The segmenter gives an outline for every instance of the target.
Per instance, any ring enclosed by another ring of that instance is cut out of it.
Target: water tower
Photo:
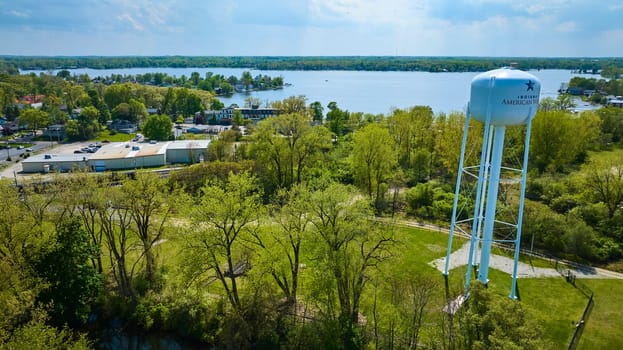
[[[514,262],[510,297],[515,300],[517,269],[520,248],[521,228],[526,181],[531,122],[538,109],[541,83],[535,76],[514,68],[501,68],[479,74],[472,80],[470,98],[466,114],[453,207],[444,275],[448,276],[453,234],[458,230],[470,235],[470,244],[465,287],[467,292],[470,283],[472,268],[478,266],[478,278],[485,286],[488,282],[489,262],[493,241],[514,243]],[[504,167],[504,171],[514,171],[520,179],[520,201],[515,223],[496,221],[496,215],[506,127],[521,124],[526,127],[524,148],[522,164],[517,168]],[[468,130],[471,118],[483,123],[483,140],[480,155],[480,164],[473,166],[464,166]],[[466,198],[461,181],[469,181],[468,176],[472,176],[473,190],[468,196],[473,202],[473,215],[467,219],[459,219],[457,214],[462,206],[459,202],[459,197]],[[514,237],[508,238],[494,238],[494,226],[502,226],[510,227]],[[481,257],[478,262],[478,251]]]

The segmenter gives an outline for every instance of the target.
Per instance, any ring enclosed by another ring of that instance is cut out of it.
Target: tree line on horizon
[[[83,68],[102,69],[131,68],[154,68],[158,67],[175,68],[211,68],[215,67],[242,68],[265,70],[349,70],[394,71],[457,72],[479,72],[516,64],[518,68],[523,70],[562,69],[595,74],[605,71],[609,78],[619,76],[623,67],[623,58],[611,57],[482,57],[414,56],[61,56],[0,56],[0,72],[17,73],[21,70],[50,70]],[[613,71],[616,75],[612,76]]]

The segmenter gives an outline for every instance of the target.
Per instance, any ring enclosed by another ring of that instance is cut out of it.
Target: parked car
[[[31,148],[26,148],[25,151],[28,152],[33,152],[33,149]]]
[[[24,146],[20,145],[19,144],[16,148],[19,150],[24,149]]]

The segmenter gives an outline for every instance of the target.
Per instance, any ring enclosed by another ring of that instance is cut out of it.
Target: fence
[[[576,275],[565,265],[556,263],[555,269],[565,278],[565,280],[569,283],[582,292],[588,299],[588,301],[581,318],[576,324],[572,338],[567,349],[572,350],[576,349],[579,342],[585,326],[594,305],[594,295],[591,289],[585,284],[579,280],[576,279]]]
[[[569,345],[567,349],[570,350],[575,350],[579,342],[588,318],[589,317],[594,305],[594,301],[592,293],[591,294],[587,304],[584,310],[582,317],[576,325],[574,333]]]

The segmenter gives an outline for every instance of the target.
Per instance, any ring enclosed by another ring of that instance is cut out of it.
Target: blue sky
[[[623,56],[623,1],[613,0],[301,0],[0,0],[0,55],[197,55],[371,55],[454,56],[541,56],[545,57],[588,56],[594,57]]]

